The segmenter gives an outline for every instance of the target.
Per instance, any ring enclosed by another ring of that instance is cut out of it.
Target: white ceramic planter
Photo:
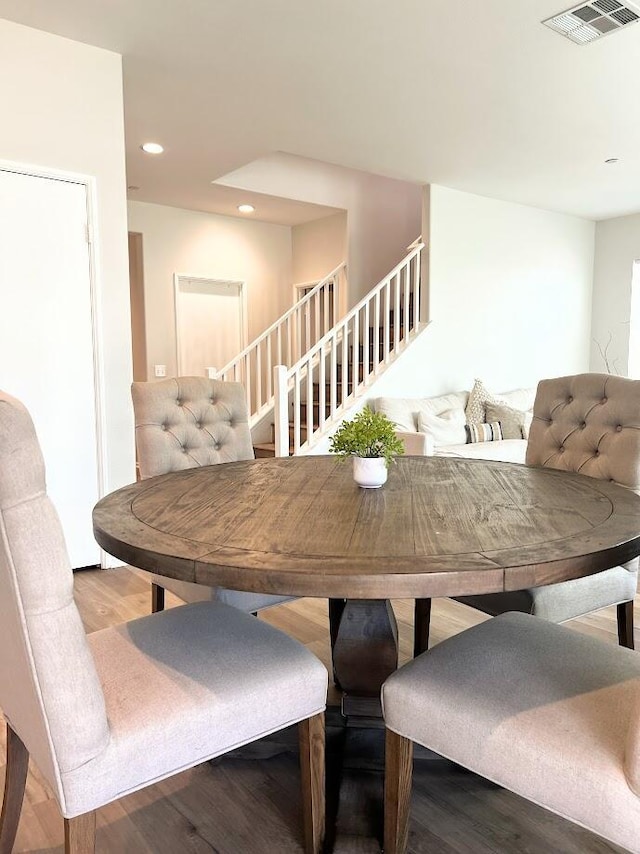
[[[355,482],[360,486],[364,488],[380,488],[387,480],[388,473],[385,459],[383,457],[377,458],[367,458],[353,457],[353,474]]]

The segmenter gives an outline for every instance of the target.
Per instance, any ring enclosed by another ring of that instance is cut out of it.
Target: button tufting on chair
[[[141,478],[202,466],[253,459],[253,450],[248,421],[245,391],[241,384],[197,377],[184,377],[153,382],[132,383],[132,393],[136,426],[136,440]],[[243,610],[252,612],[292,599],[285,596],[242,592],[209,587],[152,575],[155,597],[153,607],[160,610],[164,588],[168,589],[187,602],[218,599]]]
[[[44,463],[30,416],[19,402],[0,391],[0,704],[7,727],[5,795],[0,816],[0,853],[14,850],[30,755],[55,797],[65,820],[65,854],[88,854],[95,851],[96,810],[136,791],[299,722],[302,794],[297,797],[303,818],[306,854],[319,854],[323,848],[324,810],[324,714],[327,692],[327,671],[318,659],[299,642],[265,623],[216,600],[186,605],[86,634],[73,595],[73,576],[59,519],[46,492]],[[225,850],[251,850],[251,838],[237,820]],[[122,850],[115,824],[106,817],[105,838],[99,849]],[[213,805],[207,803],[192,821],[207,821]],[[282,840],[282,850],[302,850],[296,839]],[[147,795],[152,801],[167,794],[166,784]],[[161,420],[155,422],[156,439],[168,442],[160,430]],[[167,843],[152,850],[175,851],[177,846]],[[116,837],[109,846],[107,835],[113,829]]]
[[[583,374],[574,376],[540,381],[538,386],[526,454],[526,464],[575,472],[621,485],[640,493],[640,382],[612,375]],[[461,601],[493,616],[510,610],[528,612],[554,622],[562,622],[610,606],[617,606],[619,644],[633,648],[633,600],[637,590],[638,564],[636,560],[586,577],[554,585],[506,593],[458,597]],[[587,424],[590,430],[576,428],[578,423]],[[569,400],[573,403],[570,408],[565,405]]]

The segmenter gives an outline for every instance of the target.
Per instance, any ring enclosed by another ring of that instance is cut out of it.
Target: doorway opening
[[[143,253],[143,233],[128,232],[130,295],[132,344],[133,379],[137,382],[148,381],[147,369],[145,311]]]
[[[240,353],[247,344],[246,282],[239,281],[210,279],[176,274],[174,278],[176,327],[177,367],[179,376],[212,376]]]

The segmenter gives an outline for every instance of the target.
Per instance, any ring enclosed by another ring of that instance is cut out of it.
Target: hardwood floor
[[[97,850],[100,854],[177,854],[181,852],[215,852],[219,854],[299,854],[302,850],[302,824],[297,757],[297,732],[283,738],[280,752],[273,755],[268,745],[253,758],[223,757],[127,797],[98,811]],[[440,758],[416,760],[408,848],[411,854],[600,854],[622,851],[585,831]],[[150,584],[136,572],[125,569],[76,573],[76,598],[88,632],[146,614],[150,603]],[[333,850],[338,854],[363,854],[378,852],[382,820],[381,777],[378,771],[359,768],[347,773],[340,810]],[[15,852],[62,853],[63,824],[59,811],[37,769],[31,764]],[[263,612],[260,618],[300,639],[328,665],[329,659],[327,605],[324,600],[303,599]],[[433,602],[430,642],[436,643],[484,619],[481,614],[447,599]],[[576,629],[617,643],[616,608],[611,608],[573,622]],[[401,662],[411,658],[413,646],[413,600],[393,602],[399,625]],[[329,720],[327,730],[329,762],[332,744],[344,736]],[[0,729],[2,764],[5,756],[4,725]],[[640,594],[636,598],[636,614],[640,616]],[[640,622],[636,616],[636,637],[640,637]],[[168,606],[178,602],[167,594]],[[329,701],[338,702],[333,689]]]

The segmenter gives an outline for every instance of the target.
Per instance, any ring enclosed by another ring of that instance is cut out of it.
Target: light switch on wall
[[[164,377],[166,377],[166,365],[156,365],[154,366],[155,372],[155,377],[159,378]]]

